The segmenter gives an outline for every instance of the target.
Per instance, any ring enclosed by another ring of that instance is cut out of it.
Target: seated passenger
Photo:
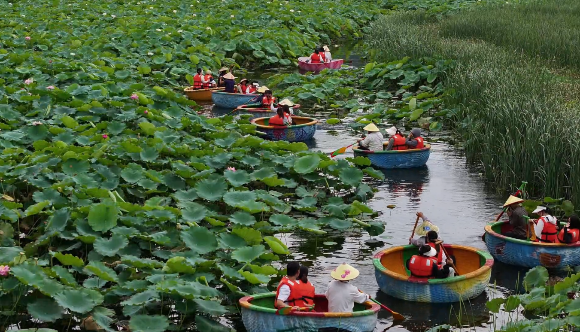
[[[331,62],[332,60],[332,56],[329,47],[327,45],[323,46],[323,47],[325,59],[327,62]]]
[[[367,126],[363,128],[367,133],[366,137],[362,138],[358,140],[359,144],[359,149],[363,150],[376,151],[383,151],[383,137],[378,127],[373,123],[372,123],[367,125]]]
[[[410,134],[406,143],[408,149],[420,149],[424,148],[424,142],[422,137],[421,136],[421,131],[419,128],[416,128],[412,129]]]
[[[311,54],[309,62],[315,64],[322,63],[322,58],[318,49],[316,49],[315,48],[314,53]]]
[[[245,94],[247,94],[246,93],[248,86],[248,79],[244,78],[245,79],[242,79],[238,85],[238,93]]]
[[[205,74],[204,79],[203,88],[205,89],[212,88],[216,86],[216,84],[213,78],[211,70],[207,69],[209,70],[206,70],[206,76]]]
[[[507,214],[509,218],[509,224],[512,226],[512,230],[502,235],[506,236],[518,239],[527,240],[528,230],[527,211],[523,208],[521,204],[524,200],[520,198],[514,196],[510,196],[504,205],[504,208],[507,207]]]
[[[386,130],[386,132],[389,136],[388,144],[386,150],[407,150],[408,148],[406,144],[407,144],[407,140],[396,127],[392,127]]]
[[[359,291],[357,287],[349,283],[349,281],[357,278],[360,273],[356,268],[344,263],[331,272],[331,277],[336,280],[330,282],[327,290],[325,294],[328,301],[328,312],[353,312],[354,307],[354,303],[363,303],[369,300],[370,296]]]
[[[225,92],[231,93],[235,93],[236,91],[235,77],[230,73],[227,73],[227,74],[223,76],[224,80],[225,88]]]
[[[321,60],[321,62],[326,63],[324,62],[328,62],[326,60],[326,56],[324,51],[322,47],[319,47],[318,50]]]
[[[247,88],[245,93],[248,94],[255,94],[258,88],[259,84],[255,82],[251,82],[251,84],[248,84]]]
[[[277,309],[290,306],[296,309],[300,308],[295,303],[298,298],[297,284],[296,280],[299,275],[300,264],[297,262],[289,262],[287,265],[287,275],[282,278],[277,288],[275,302],[275,306]]]
[[[296,284],[297,295],[298,299],[296,300],[295,305],[299,307],[309,307],[314,306],[315,302],[314,303],[315,293],[315,287],[309,282],[308,277],[308,267],[303,265],[300,268],[300,274],[296,280],[297,286]]]
[[[266,88],[265,92],[264,90],[264,95],[261,101],[262,103],[262,107],[265,107],[270,108],[271,105],[275,103],[276,99],[276,98],[272,96],[272,91]]]
[[[202,89],[204,84],[205,83],[206,83],[204,76],[202,73],[202,69],[201,68],[197,68],[197,73],[194,75],[193,80],[193,88],[196,89]]]
[[[540,216],[540,218],[533,222],[536,224],[534,228],[537,239],[541,242],[551,243],[555,243],[557,239],[557,219],[549,214],[549,209],[543,206],[538,206],[532,213]]]
[[[564,227],[558,234],[558,241],[561,243],[565,243],[570,244],[578,242],[580,239],[580,219],[577,215],[573,215],[568,218],[568,223]]]
[[[406,263],[407,267],[413,276],[421,278],[443,278],[452,277],[455,275],[455,271],[451,266],[453,260],[448,257],[444,263],[437,263],[442,257],[442,250],[438,254],[435,249],[428,245],[424,245],[419,248],[419,255],[413,255]]]
[[[284,112],[282,107],[277,108],[277,114],[270,118],[269,121],[269,125],[272,126],[286,126],[291,125],[291,118],[287,117]]]

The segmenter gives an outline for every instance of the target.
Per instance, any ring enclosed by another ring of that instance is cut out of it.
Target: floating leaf
[[[217,241],[215,235],[205,227],[191,227],[186,230],[181,232],[181,237],[185,244],[191,249],[199,254],[203,254],[211,252],[217,249]]]
[[[231,215],[232,216],[228,219],[233,223],[238,224],[246,226],[250,226],[256,223],[256,220],[254,216],[246,212],[238,211]]]
[[[313,155],[309,155],[301,157],[296,160],[294,164],[294,170],[298,173],[302,174],[306,174],[314,171],[318,166],[321,160],[319,156],[315,154],[311,154]]]
[[[34,302],[30,302],[27,306],[28,311],[31,315],[31,316],[44,322],[54,322],[62,317],[63,313],[63,309],[52,299],[46,298],[37,298]]]
[[[130,320],[129,325],[132,332],[162,332],[166,331],[169,326],[169,322],[167,317],[158,315],[133,315]]]
[[[199,196],[200,197],[209,201],[216,201],[222,197],[227,189],[227,185],[224,180],[220,178],[214,179],[208,179],[200,181],[195,187]]]
[[[290,254],[290,253],[286,245],[279,239],[275,237],[271,236],[266,236],[268,237],[264,237],[264,240],[269,246],[272,251],[277,254],[282,254],[286,255]]]
[[[100,305],[103,301],[103,296],[97,291],[89,289],[77,289],[75,290],[65,290],[55,295],[54,298],[58,303],[62,307],[81,314],[86,313],[93,309],[95,306]]]
[[[101,238],[97,239],[94,243],[94,247],[96,251],[100,254],[104,256],[109,256],[107,257],[115,256],[118,252],[120,250],[124,248],[128,245],[128,241],[125,236],[115,235],[108,239]]]
[[[261,245],[256,245],[258,246],[246,247],[234,250],[231,255],[231,258],[243,263],[249,263],[256,259],[265,252],[265,248]]]
[[[116,226],[119,212],[119,210],[115,203],[111,201],[105,201],[104,203],[93,205],[90,209],[88,217],[88,222],[91,227],[96,231],[104,232]]]

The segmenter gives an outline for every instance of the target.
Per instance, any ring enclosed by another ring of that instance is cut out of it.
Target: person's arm
[[[394,145],[395,139],[393,138],[389,138],[387,148],[386,146],[386,150],[392,150]]]
[[[363,147],[368,147],[368,146],[370,142],[370,135],[367,135],[365,138],[359,141],[359,145]]]
[[[406,142],[407,147],[412,148],[416,148],[418,144],[418,141],[415,139],[410,139],[412,140],[407,139]]]
[[[284,302],[289,298],[290,294],[290,289],[288,285],[282,285],[279,292],[278,297],[276,300],[276,305],[278,308],[285,307],[290,306]]]
[[[363,303],[369,300],[370,296],[368,294],[360,292],[355,286],[352,286],[350,293],[355,303]]]
[[[205,84],[209,82],[205,80],[205,75],[200,75],[201,81],[201,82]]]
[[[275,112],[278,110],[274,107],[274,103],[270,103],[270,107],[271,111]]]
[[[538,221],[534,228],[535,234],[539,241],[540,238],[541,240],[541,234],[543,230],[544,225],[544,221],[542,220],[538,220]]]

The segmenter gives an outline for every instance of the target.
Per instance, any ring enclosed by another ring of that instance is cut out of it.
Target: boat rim
[[[343,59],[333,59],[329,62],[321,63],[311,63],[304,61],[306,60],[301,60],[301,58],[311,59],[308,57],[299,57],[298,60],[299,62],[308,64],[313,65],[322,65],[334,62],[343,61],[345,60]]]
[[[269,108],[265,107],[247,107],[247,104],[244,104],[239,106],[234,110],[237,111],[256,112],[265,112],[267,111],[269,112],[276,113]],[[294,109],[299,109],[301,105],[299,104],[295,104],[292,106],[290,106]]]
[[[381,262],[381,258],[386,254],[412,247],[416,247],[412,245],[398,246],[383,250],[374,255],[373,260],[373,264],[376,270],[380,271],[383,274],[395,279],[417,284],[426,284],[430,285],[437,284],[449,284],[476,277],[488,273],[492,266],[493,266],[494,260],[490,253],[473,247],[458,245],[452,245],[448,244],[443,246],[455,249],[459,249],[466,250],[477,253],[481,257],[482,257],[487,261],[479,269],[462,275],[441,279],[427,279],[427,283],[424,279],[410,280],[408,275],[402,275],[388,270]]]
[[[485,226],[485,230],[486,234],[500,238],[505,241],[511,242],[519,244],[531,246],[546,247],[555,247],[559,248],[576,247],[580,247],[580,241],[574,244],[556,243],[533,242],[531,241],[518,239],[509,237],[499,233],[495,232],[491,227],[505,223],[500,221],[497,222],[493,222]]]
[[[310,119],[311,121],[307,123],[298,125],[284,126],[269,126],[257,124],[256,121],[264,119],[269,119],[268,117],[264,117],[256,118],[251,120],[251,123],[255,125],[259,128],[266,129],[292,129],[301,127],[312,126],[319,122],[318,121],[318,120],[313,118],[307,117],[296,116],[292,116],[292,118],[305,119]]]
[[[231,93],[223,91],[217,91],[213,90],[212,93],[228,95],[237,95],[241,96],[256,97],[261,95],[259,94],[251,94],[235,93]]]
[[[374,151],[364,150],[353,148],[353,151],[360,152],[358,153],[373,154],[395,154],[414,153],[428,151],[431,149],[431,144],[425,144],[425,147],[421,149],[417,149],[397,150],[392,150]]]
[[[211,88],[199,89],[195,89],[192,87],[187,87],[183,89],[185,90],[183,91],[188,92],[196,92],[217,91],[223,90],[223,88],[221,87]]]
[[[366,301],[364,304],[371,307],[369,309],[351,312],[342,312],[336,313],[332,312],[312,312],[298,311],[289,313],[288,315],[293,316],[318,317],[330,318],[368,316],[377,314],[380,309],[379,305],[370,301]],[[276,314],[277,309],[260,306],[251,303],[252,300],[270,297],[275,298],[275,292],[268,292],[270,293],[265,293],[246,296],[241,298],[239,301],[240,306],[249,310],[262,312]]]

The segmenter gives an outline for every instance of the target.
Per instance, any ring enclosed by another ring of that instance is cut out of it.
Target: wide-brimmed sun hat
[[[331,273],[331,277],[337,280],[341,281],[345,281],[352,280],[358,277],[360,273],[357,269],[349,265],[349,264],[344,263],[335,268]]]
[[[233,75],[234,74],[228,73],[223,76],[225,79],[233,79],[237,78]]]
[[[323,50],[326,52],[330,52],[330,50],[328,46],[326,44],[324,47],[323,45]]]
[[[227,71],[230,69],[226,67],[223,67],[218,71],[222,72],[220,71]]]
[[[398,129],[394,126],[392,126],[392,127],[386,130],[386,133],[390,136],[394,136],[396,134],[397,130]]]
[[[258,87],[259,85],[259,83],[253,83],[254,86]]]
[[[212,74],[212,71],[208,69],[208,71],[207,69],[205,73],[208,74]]]
[[[295,104],[290,100],[286,98],[282,100],[279,104],[280,105],[294,106]]]
[[[373,123],[371,123],[369,124],[363,128],[365,131],[374,132],[378,132],[380,131],[378,127]]]
[[[535,210],[531,213],[536,214],[542,211],[545,211],[547,208],[543,206],[537,206]]]
[[[265,91],[269,90],[269,88],[265,86],[260,86],[262,87],[258,88],[257,92],[262,93],[267,92]]]
[[[523,202],[524,200],[518,197],[511,195],[506,201],[503,206],[504,207],[506,207],[515,204]]]
[[[240,80],[240,83],[245,82],[243,81],[248,82],[248,79],[246,78],[244,78]]]

